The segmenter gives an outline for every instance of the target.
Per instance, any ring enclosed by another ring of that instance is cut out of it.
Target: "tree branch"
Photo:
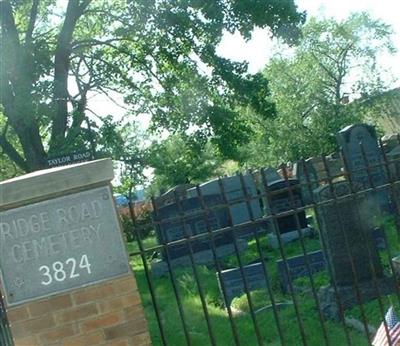
[[[15,149],[2,133],[0,136],[0,145],[5,153],[7,154],[12,161],[16,163],[23,171],[27,171],[30,169],[29,168],[26,162],[22,157]]]
[[[34,0],[32,5],[28,27],[25,37],[25,43],[27,47],[30,47],[32,43],[32,38],[33,32],[35,25],[38,12],[38,8],[40,0]]]
[[[71,51],[70,46],[75,28],[78,20],[82,15],[84,11],[89,4],[91,0],[85,0],[80,4],[80,0],[69,0],[64,22],[58,38],[55,54],[54,87],[54,101],[57,106],[57,111],[53,120],[53,124],[50,142],[50,151],[54,151],[59,144],[59,141],[64,139],[67,128],[68,110],[68,101],[69,97],[68,88],[68,76],[70,64],[70,55]]]

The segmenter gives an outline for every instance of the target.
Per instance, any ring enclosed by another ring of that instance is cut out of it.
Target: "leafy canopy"
[[[318,20],[312,17],[302,29],[302,38],[298,46],[291,50],[278,47],[276,53],[265,68],[265,75],[270,81],[271,97],[276,102],[277,117],[272,120],[263,120],[256,116],[253,129],[256,134],[255,139],[246,149],[243,154],[247,164],[254,165],[274,164],[284,161],[293,161],[315,155],[331,153],[336,147],[335,133],[345,126],[363,120],[365,115],[357,108],[358,102],[350,102],[355,99],[368,99],[388,88],[389,82],[383,79],[382,71],[377,62],[378,55],[384,52],[392,53],[394,49],[391,40],[392,30],[390,26],[363,13],[354,14],[342,21],[332,19]]]
[[[304,20],[304,14],[298,13],[293,0],[129,0],[75,0],[61,1],[51,0],[11,1],[1,0],[0,4],[1,24],[0,57],[2,64],[0,75],[0,103],[4,110],[2,116],[4,120],[0,134],[0,145],[7,156],[22,170],[29,171],[46,166],[46,157],[90,145],[90,133],[88,126],[89,99],[95,92],[109,95],[113,92],[122,93],[132,115],[152,114],[153,130],[162,128],[181,133],[191,130],[195,139],[203,143],[210,137],[225,157],[234,156],[237,146],[248,141],[249,126],[239,121],[238,106],[251,107],[259,116],[268,117],[274,115],[274,106],[265,98],[268,93],[268,81],[262,74],[251,75],[246,73],[246,64],[233,62],[216,55],[216,48],[224,33],[238,31],[249,39],[254,26],[269,27],[273,35],[284,36],[288,42],[296,41],[298,34],[297,26]],[[10,133],[4,129],[14,129]]]

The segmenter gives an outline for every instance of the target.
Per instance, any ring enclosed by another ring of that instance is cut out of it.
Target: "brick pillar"
[[[105,345],[113,345],[124,346],[133,345],[138,346],[151,344],[136,282],[132,275],[127,275],[121,278],[80,289],[74,290],[67,293],[28,303],[8,309],[7,313],[16,346],[38,346],[51,345],[74,346]]]
[[[4,301],[12,335],[16,346],[95,346],[138,346],[151,344],[147,326],[136,283],[122,237],[122,233],[109,183],[113,177],[111,160],[104,159],[82,164],[36,172],[0,183],[0,262],[0,290],[4,295]]]

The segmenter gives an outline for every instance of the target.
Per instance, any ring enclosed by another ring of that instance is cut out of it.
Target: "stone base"
[[[283,233],[280,236],[283,244],[285,244],[299,239],[299,234],[298,230],[294,230],[294,231]],[[271,248],[275,249],[279,248],[279,242],[278,238],[275,234],[271,233],[270,232],[267,236],[268,240],[268,244]],[[311,227],[307,227],[300,230],[303,237],[310,237],[314,235],[314,231]]]
[[[133,276],[130,274],[125,276],[51,296],[12,307],[7,307],[7,316],[10,324],[15,346],[48,346],[61,345],[65,346],[94,345],[98,346],[123,345],[128,346],[151,345],[150,337],[136,282]]]
[[[214,257],[211,249],[203,251],[197,252],[193,254],[195,264],[214,264]],[[157,278],[167,274],[168,272],[168,266],[166,261],[151,262],[151,269],[153,277]],[[228,245],[223,245],[216,248],[216,254],[217,258],[222,258],[231,255],[235,253],[235,249],[233,244],[226,244]],[[187,255],[182,257],[171,260],[170,263],[173,268],[181,266],[191,266],[190,256]],[[248,245],[246,240],[241,239],[237,239],[237,243],[239,252],[244,251]]]
[[[360,293],[362,303],[366,303],[381,296],[387,295],[393,293],[395,290],[395,281],[391,278],[384,277],[384,278],[377,279],[376,283],[379,289],[379,294],[375,288],[375,284],[373,281],[359,282],[358,286]],[[330,285],[325,287],[321,288],[318,294],[322,312],[324,313],[325,317],[336,320],[340,320],[339,306],[336,297],[334,288]],[[355,287],[351,286],[338,286],[338,293],[343,309],[347,309],[360,304]]]

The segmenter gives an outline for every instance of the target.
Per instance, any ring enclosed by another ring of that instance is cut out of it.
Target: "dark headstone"
[[[222,203],[220,195],[208,195],[204,197],[204,203],[210,208],[214,207],[215,209],[204,210],[198,197],[184,199],[176,203],[170,204],[156,210],[153,214],[153,218],[156,223],[156,232],[159,243],[164,244],[183,239],[187,236],[192,236],[207,232],[207,226],[212,231],[228,227],[229,223],[227,208],[215,207]],[[174,259],[185,256],[190,254],[189,244],[185,242],[168,246],[168,254],[170,259]],[[208,235],[198,239],[191,239],[190,242],[193,253],[211,249],[211,244]],[[213,236],[215,247],[231,243],[233,240],[232,231],[227,231]],[[166,259],[166,252],[162,251],[163,258]]]
[[[221,281],[223,281],[226,294],[225,299],[224,298],[226,306],[230,305],[233,299],[242,295],[245,293],[245,289],[244,280],[240,268],[235,268],[222,271],[221,270],[221,274],[217,273],[218,282],[221,290],[221,294],[223,297],[223,292],[221,286]],[[266,287],[266,281],[265,274],[262,263],[261,262],[244,266],[243,267],[244,275],[246,279],[246,282],[250,291]]]
[[[342,149],[347,165],[353,187],[357,191],[365,190],[369,188],[381,186],[387,183],[387,177],[385,173],[385,169],[382,154],[378,145],[376,132],[374,127],[366,124],[358,124],[344,127],[337,135],[337,140],[339,145]],[[385,210],[389,210],[389,196],[387,190],[382,190],[371,193],[371,200],[370,209],[374,208],[375,204]]]
[[[372,279],[373,275],[368,260],[368,253],[371,252],[371,258],[377,277],[382,276],[382,268],[379,259],[379,255],[374,244],[372,233],[373,227],[368,218],[363,218],[360,213],[367,199],[365,196],[359,195],[350,196],[351,192],[349,183],[345,182],[339,182],[331,185],[326,185],[315,190],[315,197],[317,201],[322,202],[332,199],[332,202],[327,204],[318,206],[316,210],[321,226],[321,232],[327,245],[327,259],[331,264],[333,268],[336,283],[339,285],[351,285],[354,281],[352,272],[351,257],[352,256],[357,279],[359,281],[367,281]],[[333,201],[334,197],[340,198],[335,205]]]
[[[313,252],[307,253],[307,257],[309,265],[309,268],[308,268],[305,255],[301,255],[288,258],[286,261],[290,275],[290,278],[288,276],[285,269],[285,262],[282,260],[277,261],[278,273],[281,285],[284,292],[288,292],[289,288],[290,279],[292,280],[302,277],[306,277],[311,275],[317,272],[323,271],[326,266],[326,262],[322,251],[317,251]],[[310,271],[308,270],[310,267]]]
[[[298,180],[294,179],[285,180],[281,179],[268,184],[268,188],[270,193],[269,198],[269,206],[271,209],[272,213],[277,214],[289,211],[304,206],[302,199],[300,186]],[[299,228],[297,224],[296,215],[297,214],[299,224],[301,229],[307,228],[307,224],[306,220],[305,211],[299,211],[299,212],[277,218],[278,229],[281,234],[297,230]]]
[[[276,169],[269,167],[263,169],[264,175],[267,182],[268,183],[278,180],[282,179],[282,177],[281,177]]]
[[[351,190],[348,182],[344,181],[321,187],[314,191],[316,201],[326,203],[317,207],[317,216],[320,221],[321,229],[321,235],[324,239],[327,248],[326,259],[331,267],[333,277],[330,279],[335,281],[338,288],[338,295],[345,309],[359,303],[354,287],[358,285],[362,301],[366,302],[382,294],[390,293],[393,288],[393,281],[384,277],[382,268],[372,234],[373,226],[370,218],[364,216],[359,212],[368,206],[368,196],[357,194],[351,195]],[[320,293],[322,309],[327,316],[337,318],[339,312],[335,293],[332,285],[322,289]],[[379,287],[379,291],[375,289],[375,284]]]
[[[167,205],[175,203],[177,198],[179,199],[186,198],[187,193],[187,189],[193,187],[193,184],[180,184],[170,189],[155,199],[155,204],[156,208],[161,208]]]
[[[319,185],[317,173],[311,159],[304,161],[300,161],[295,163],[293,169],[293,177],[299,181],[301,188],[301,192],[303,201],[305,205],[312,204],[313,202],[313,190],[319,187]]]
[[[239,174],[235,176],[220,178],[223,186],[223,192],[220,186],[218,179],[210,181],[200,185],[201,192],[203,196],[218,195],[223,199],[223,193],[225,194],[227,202],[229,205],[229,210],[233,225],[238,225],[244,223],[249,222],[253,219],[258,219],[262,217],[262,212],[258,195],[255,183],[251,175],[244,175],[243,179],[247,195],[252,198],[247,204],[246,197]],[[244,238],[251,238],[255,232],[259,232],[263,231],[263,227],[258,224],[249,224],[248,226],[240,228],[236,233],[237,237]],[[189,197],[197,197],[197,188],[192,188],[187,191]]]
[[[375,245],[378,250],[383,250],[387,249],[387,244],[385,232],[383,228],[377,227],[372,230],[372,234],[373,240]]]

